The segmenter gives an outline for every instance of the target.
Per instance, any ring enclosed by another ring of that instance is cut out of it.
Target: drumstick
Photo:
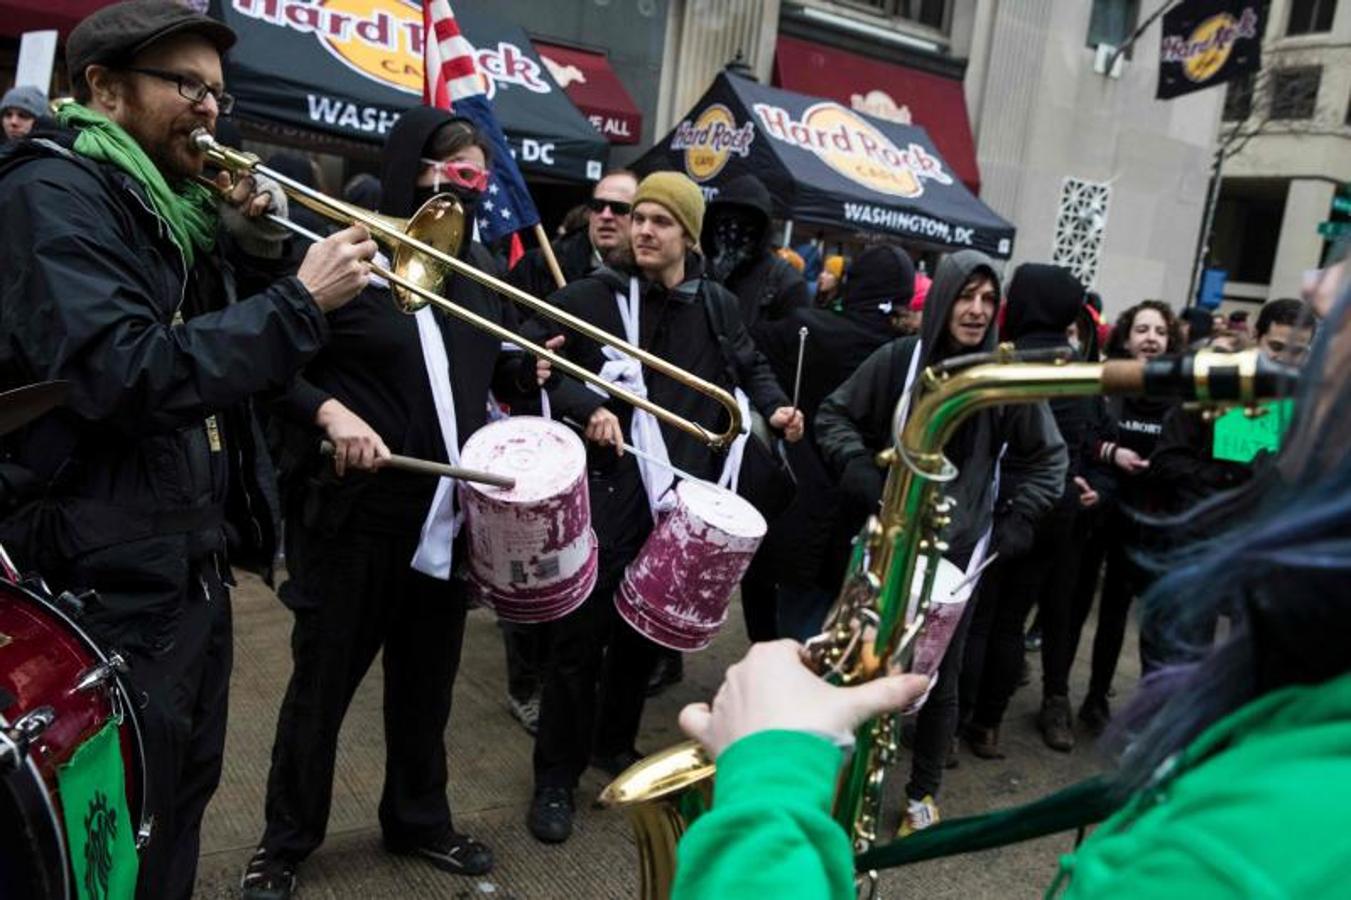
[[[1000,554],[996,551],[983,561],[975,571],[952,588],[949,590],[949,597],[953,596],[980,577],[983,572],[993,563],[999,558]]]
[[[424,474],[429,474],[486,484],[492,486],[510,489],[515,487],[516,481],[511,478],[477,470],[473,470],[423,459],[392,454],[382,462],[387,467]],[[321,453],[326,456],[333,456],[337,450],[331,442],[324,440],[320,444]]]
[[[798,409],[801,380],[804,365],[805,345],[809,330],[806,326],[802,326],[799,330],[799,343],[792,404],[792,409]]]
[[[696,477],[666,460],[660,459],[650,454],[640,450],[628,443],[623,443],[622,447],[623,451],[630,453],[637,457],[667,469],[684,479],[712,485],[715,484],[707,479]],[[562,422],[584,432],[586,428],[576,421],[568,417],[564,417]]]

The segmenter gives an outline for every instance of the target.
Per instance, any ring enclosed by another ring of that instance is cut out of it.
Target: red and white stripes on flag
[[[473,47],[461,32],[447,0],[423,0],[424,46],[424,84],[423,101],[425,105],[448,110],[453,109],[453,99],[482,93],[483,89],[478,76]]]

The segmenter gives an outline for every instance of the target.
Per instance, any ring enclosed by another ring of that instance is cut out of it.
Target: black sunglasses
[[[214,98],[220,115],[229,115],[233,110],[235,99],[231,94],[213,89],[201,81],[192,77],[157,69],[127,66],[122,68],[127,71],[152,77],[175,84],[181,97],[195,104],[203,103],[209,95]]]
[[[597,213],[601,213],[608,207],[614,216],[622,216],[629,215],[632,210],[632,204],[625,202],[600,198],[591,198],[587,203],[588,209],[592,212]]]

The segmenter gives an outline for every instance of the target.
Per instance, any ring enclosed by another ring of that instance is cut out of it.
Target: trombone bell
[[[384,216],[380,217],[398,231],[449,256],[458,257],[465,235],[466,216],[459,201],[447,195],[437,195],[428,200],[407,220]],[[386,239],[381,235],[373,235],[378,243],[394,245],[386,252],[391,259],[391,268],[396,275],[423,288],[430,293],[440,293],[443,282],[453,273],[452,268],[429,255],[415,249],[405,241]],[[397,304],[403,312],[411,314],[426,306],[430,301],[398,283],[391,283],[390,287]]]

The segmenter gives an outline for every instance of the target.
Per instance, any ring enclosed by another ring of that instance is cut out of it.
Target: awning
[[[907,241],[948,249],[974,248],[1004,260],[1011,255],[1015,228],[974,196],[952,172],[923,128],[877,119],[830,100],[786,91],[723,72],[673,131],[633,165],[641,174],[661,169],[681,170],[700,185],[706,197],[714,198],[728,180],[749,173],[761,178],[771,195],[777,217],[854,231],[888,234]]]
[[[211,10],[235,30],[240,39],[226,59],[226,83],[237,102],[236,117],[272,129],[296,129],[379,146],[402,111],[421,103],[423,34],[420,5],[406,0],[355,0],[343,3],[311,3],[306,0],[217,0]],[[456,15],[464,34],[476,50],[477,63],[496,114],[523,173],[571,181],[593,181],[601,177],[611,147],[550,77],[521,26],[497,19],[480,4],[461,4]]]
[[[27,31],[56,29],[63,40],[78,22],[101,7],[109,5],[113,0],[4,0],[0,5],[0,35],[16,37]]]
[[[800,39],[778,36],[772,83],[786,89],[829,98],[855,110],[890,121],[923,127],[933,140],[937,150],[964,184],[978,195],[980,178],[962,82],[957,80]]]
[[[596,129],[613,144],[635,144],[639,142],[642,128],[642,115],[603,53],[579,50],[533,39],[534,47],[552,76]]]

